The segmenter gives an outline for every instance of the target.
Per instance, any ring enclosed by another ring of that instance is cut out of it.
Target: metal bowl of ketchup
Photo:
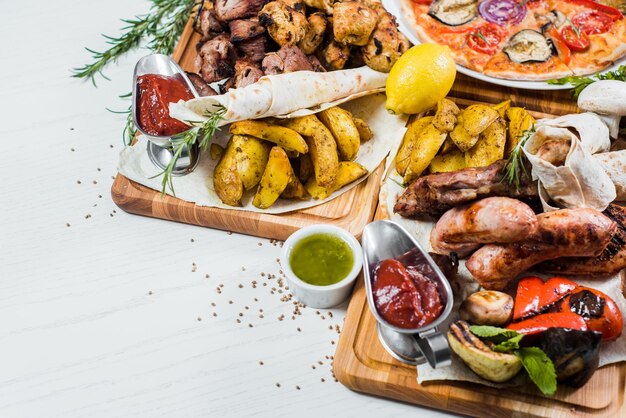
[[[172,141],[183,136],[191,127],[169,115],[169,104],[181,100],[190,100],[199,96],[186,74],[172,58],[162,54],[151,54],[140,59],[136,64],[133,77],[132,104],[131,111],[135,128],[150,141],[148,145],[148,154],[153,163],[163,169],[168,165],[172,157]],[[197,149],[184,149],[172,174],[181,175],[191,171],[197,162]]]
[[[364,278],[369,307],[376,320],[379,339],[386,350],[395,358],[403,362],[415,365],[427,362],[434,368],[450,365],[450,352],[445,335],[437,329],[448,318],[453,306],[453,293],[447,278],[433,259],[404,228],[392,221],[383,220],[367,224],[362,236]]]

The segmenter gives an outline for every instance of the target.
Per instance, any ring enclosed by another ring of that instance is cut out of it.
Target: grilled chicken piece
[[[506,196],[526,201],[538,198],[537,189],[537,184],[523,177],[520,188],[511,187],[504,181],[503,168],[506,162],[505,160],[500,160],[486,167],[465,169],[454,172],[433,174],[421,177],[411,183],[397,201],[394,207],[394,212],[408,218],[436,217],[453,207],[459,206],[481,198],[492,196]]]
[[[236,52],[233,45],[229,40],[228,34],[221,34],[202,44],[198,52],[195,63],[196,69],[207,83],[211,83],[232,76],[234,73],[233,65],[236,57]]]
[[[291,45],[297,44],[305,35],[308,24],[306,17],[303,13],[298,12],[280,1],[272,1],[264,6],[259,14],[259,20],[262,25],[266,27],[271,38],[280,46]]]
[[[246,58],[254,62],[261,62],[265,56],[268,47],[267,42],[268,42],[266,36],[261,35],[256,37],[237,43],[237,47]]]
[[[493,244],[485,245],[474,253],[466,262],[466,267],[477,281],[485,288],[489,290],[502,290],[521,273],[542,262],[562,257],[594,257],[600,255],[607,246],[617,231],[617,224],[599,211],[588,208],[579,209],[565,209],[544,213],[537,216],[539,223],[538,231],[528,239],[519,242],[508,244]]]
[[[334,39],[341,43],[352,45],[363,46],[367,45],[371,34],[376,26],[379,16],[378,12],[356,1],[345,1],[347,2],[335,3],[333,10],[333,25]]]
[[[305,54],[309,55],[315,52],[322,42],[327,28],[328,21],[324,13],[312,13],[308,18],[308,26],[304,36],[298,45]]]
[[[365,63],[372,69],[383,72],[389,72],[393,65],[398,59],[410,46],[408,39],[403,34],[399,32],[395,19],[392,15],[381,8],[378,11],[379,19],[377,24],[368,43],[362,48],[362,52]]]
[[[217,95],[217,93],[208,83],[204,81],[200,75],[194,73],[186,72],[186,74],[193,85],[196,91],[201,97]]]
[[[216,16],[221,22],[228,22],[232,20],[246,18],[256,16],[266,2],[268,0],[215,0],[214,5]]]
[[[269,75],[306,70],[313,71],[314,69],[307,56],[296,46],[283,46],[280,50],[275,53],[269,53],[263,60],[261,67],[265,74]]]
[[[305,14],[306,12],[306,6],[304,0],[279,0],[283,3],[295,10],[301,13]]]
[[[231,42],[235,43],[243,41],[259,36],[265,32],[265,28],[259,23],[258,18],[254,17],[249,19],[240,19],[229,22],[230,38]]]
[[[215,14],[215,10],[207,7],[203,7],[201,11],[198,15],[194,22],[194,30],[202,35],[203,39],[207,40],[223,32],[225,28],[222,24],[217,18]]]
[[[334,40],[331,40],[322,51],[321,58],[326,68],[332,70],[339,70],[344,68],[346,63],[350,57],[350,48],[346,45],[338,42]]]
[[[612,236],[611,240],[601,254],[596,257],[573,257],[559,258],[542,263],[536,267],[537,270],[553,274],[574,275],[611,275],[619,272],[626,267],[626,208],[612,204],[602,213],[617,224],[617,232]]]
[[[244,59],[237,59],[235,66],[235,88],[241,88],[257,82],[264,74],[259,65],[251,61]]]
[[[480,246],[475,244],[496,243],[509,243],[523,240],[536,233],[538,229],[538,221],[536,215],[530,207],[521,201],[505,197],[489,197],[470,204],[451,209],[442,216],[431,231],[430,241],[434,251],[441,254],[457,253],[459,257],[463,257]]]
[[[331,15],[333,14],[333,3],[335,3],[335,0],[303,0],[306,5],[306,6],[324,11],[326,14]]]

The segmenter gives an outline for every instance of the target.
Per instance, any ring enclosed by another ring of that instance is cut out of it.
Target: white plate
[[[558,90],[571,89],[571,85],[553,85],[543,81],[522,81],[502,79],[489,76],[457,64],[457,70],[461,73],[485,82],[509,87],[533,90]],[[422,43],[419,38],[412,28],[413,23],[408,20],[411,13],[404,10],[402,5],[407,0],[382,0],[382,3],[386,10],[393,14],[396,17],[399,29],[415,45]],[[617,69],[621,65],[626,63],[626,57],[623,57],[614,64],[601,73]]]

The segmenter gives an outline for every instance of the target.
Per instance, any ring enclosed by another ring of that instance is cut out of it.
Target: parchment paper
[[[381,209],[387,214],[388,218],[400,224],[410,232],[427,251],[431,251],[430,234],[435,222],[419,221],[404,218],[399,215],[393,213],[393,207],[398,195],[403,192],[402,179],[394,170],[390,168],[390,174],[381,186],[380,197]],[[484,380],[469,369],[457,356],[453,354],[451,366],[433,369],[427,364],[417,366],[418,375],[417,379],[419,384],[430,381],[451,380],[472,382],[493,387],[509,387],[528,383],[528,379],[523,371],[512,380],[503,384],[498,384]],[[457,319],[456,313],[461,302],[470,294],[481,288],[465,267],[465,263],[462,259],[459,264],[459,270],[457,280],[451,284],[454,292],[455,302],[453,312],[448,321],[441,326],[441,330],[446,331],[450,323]],[[626,301],[621,290],[621,278],[619,274],[608,278],[585,280],[573,277],[568,277],[582,285],[600,290],[614,299],[622,313],[626,315]],[[618,362],[626,361],[626,326],[620,338],[613,342],[607,343],[603,342],[600,355],[600,366]],[[544,277],[548,276],[534,273],[532,274]]]
[[[234,207],[223,204],[215,193],[213,185],[213,172],[218,161],[212,161],[208,153],[202,153],[196,170],[185,176],[172,178],[176,197],[201,206],[208,206],[236,210],[277,214],[308,208],[330,201],[356,186],[367,178],[367,176],[339,190],[326,199],[304,201],[280,199],[268,209],[262,210],[251,205],[254,190],[244,193],[243,207]],[[345,103],[341,106],[367,122],[374,135],[372,139],[361,144],[359,152],[355,161],[362,165],[371,173],[400,142],[406,130],[406,117],[391,115],[385,109],[385,94],[374,94]],[[146,152],[147,141],[140,137],[134,146],[125,148],[120,154],[118,169],[120,173],[132,180],[155,190],[161,191],[161,170],[152,164]],[[213,139],[217,143],[224,146],[228,140],[228,130],[225,126]]]

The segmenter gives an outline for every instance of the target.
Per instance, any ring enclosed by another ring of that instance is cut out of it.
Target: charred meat
[[[235,43],[243,41],[259,36],[265,32],[265,28],[261,26],[257,18],[255,17],[248,19],[240,19],[229,22],[230,36],[231,42]]]
[[[202,9],[194,21],[194,30],[202,35],[202,38],[207,40],[223,32],[224,31],[224,27],[220,21],[216,18],[215,11],[211,8],[203,7]]]
[[[201,76],[208,84],[234,75],[234,63],[236,56],[236,52],[233,45],[230,41],[227,34],[221,34],[206,42],[200,48],[196,60],[196,67]]]
[[[276,74],[307,70],[312,72],[314,69],[307,56],[296,46],[284,46],[275,53],[269,53],[263,60],[261,67],[265,74],[269,75]]]
[[[246,18],[256,16],[266,2],[268,0],[215,0],[214,4],[216,16],[221,22],[228,22],[232,20]]]
[[[254,62],[261,62],[265,56],[267,51],[268,45],[267,39],[263,34],[254,38],[249,39],[245,41],[240,42],[236,45],[238,49],[243,55],[246,58]]]
[[[379,19],[375,29],[369,41],[362,49],[363,58],[366,64],[372,69],[383,72],[389,72],[392,66],[405,51],[409,48],[410,44],[407,38],[399,31],[394,17],[383,9],[379,9]]]
[[[305,54],[309,55],[315,52],[322,42],[327,28],[328,21],[325,15],[321,13],[313,13],[308,18],[308,26],[304,36],[298,45]]]
[[[206,82],[202,78],[200,75],[194,73],[186,72],[187,75],[194,87],[199,96],[203,97],[206,96],[212,96],[217,94],[213,88]]]
[[[306,5],[306,6],[324,11],[326,14],[331,15],[333,14],[333,3],[335,3],[335,0],[303,0]]]
[[[371,34],[376,26],[379,16],[376,11],[356,1],[345,1],[347,2],[335,3],[333,10],[333,25],[334,37],[337,41],[345,44],[361,46],[367,45]]]
[[[235,88],[241,88],[247,86],[254,83],[260,79],[264,74],[259,65],[258,65],[251,61],[244,59],[238,59],[235,65]]]
[[[525,201],[538,198],[536,183],[527,180],[521,184],[519,189],[509,186],[504,180],[503,174],[504,160],[500,160],[486,167],[478,168],[469,168],[453,172],[432,174],[419,178],[410,184],[398,199],[394,207],[394,211],[404,217],[411,218],[438,217],[449,209],[482,198],[492,196],[506,196],[520,199]]]
[[[291,45],[297,44],[305,35],[308,24],[307,20],[304,14],[299,12],[288,6],[280,1],[272,1],[264,6],[258,16],[261,24],[266,27],[271,38],[280,46]]]
[[[346,63],[350,57],[350,48],[346,45],[338,42],[333,39],[323,50],[321,56],[323,62],[325,67],[330,70],[339,70],[344,68]]]

